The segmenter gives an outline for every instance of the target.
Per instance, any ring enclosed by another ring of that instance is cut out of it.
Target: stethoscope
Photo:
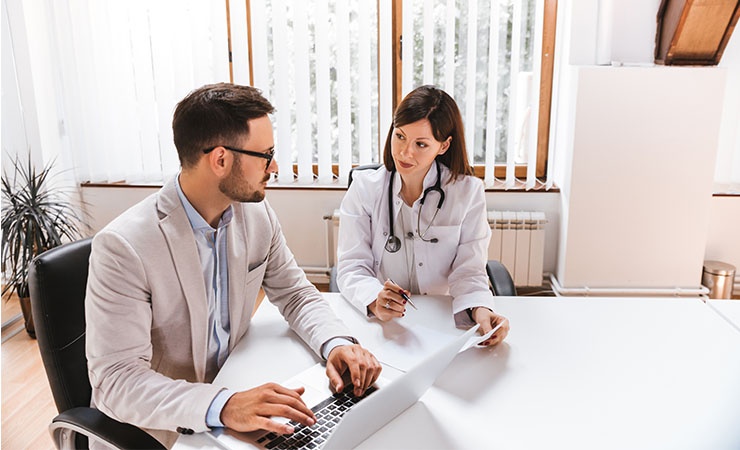
[[[425,190],[424,191],[421,199],[417,217],[417,224],[416,231],[418,236],[425,242],[438,243],[438,238],[425,239],[426,234],[434,221],[445,200],[445,194],[441,186],[441,173],[438,160],[435,161],[437,172],[437,178],[435,184]],[[393,186],[396,170],[391,170],[388,192],[389,226],[390,232],[385,244],[385,250],[391,253],[397,253],[401,247],[401,241],[394,233],[393,195]],[[426,198],[430,192],[438,192],[439,198],[436,210],[432,218],[423,233],[420,232],[420,223],[421,211]]]

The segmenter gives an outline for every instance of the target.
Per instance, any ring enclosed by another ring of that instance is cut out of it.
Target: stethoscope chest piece
[[[391,253],[395,253],[399,251],[401,247],[401,242],[399,238],[393,234],[391,234],[387,239],[385,245],[385,250]]]

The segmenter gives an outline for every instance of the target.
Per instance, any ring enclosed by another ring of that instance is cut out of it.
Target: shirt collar
[[[175,184],[178,196],[184,208],[190,224],[193,230],[214,230],[197,211],[189,201],[182,190],[179,180],[179,173],[175,179]],[[220,218],[218,228],[224,227],[230,223],[233,217],[233,206],[229,205]]]

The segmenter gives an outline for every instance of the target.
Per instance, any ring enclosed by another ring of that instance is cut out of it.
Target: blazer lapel
[[[208,333],[208,314],[206,296],[202,270],[200,266],[198,253],[193,236],[193,232],[177,193],[173,179],[164,186],[158,199],[158,206],[162,215],[160,222],[160,227],[167,243],[171,256],[189,312],[192,341],[192,349],[195,374],[198,380],[205,380],[207,357]]]
[[[234,216],[228,228],[227,236],[229,307],[230,329],[229,346],[230,352],[234,348],[241,333],[240,327],[243,321],[245,304],[253,304],[245,296],[245,278],[248,268],[248,244],[245,221],[243,219],[244,213],[242,205],[234,204]],[[251,317],[251,311],[247,312]]]

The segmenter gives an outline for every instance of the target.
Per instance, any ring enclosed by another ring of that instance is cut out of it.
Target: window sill
[[[329,184],[300,184],[296,183],[282,184],[276,182],[272,182],[267,185],[267,190],[288,190],[311,191],[341,191],[347,189],[346,185],[337,182]],[[162,183],[128,183],[124,182],[104,183],[98,183],[86,182],[80,184],[81,188],[105,188],[128,189],[136,189],[140,188],[151,189],[158,189],[162,187]],[[514,193],[560,193],[559,187],[553,187],[547,190],[543,187],[527,190],[523,187],[506,188],[502,186],[486,187],[485,192]]]

